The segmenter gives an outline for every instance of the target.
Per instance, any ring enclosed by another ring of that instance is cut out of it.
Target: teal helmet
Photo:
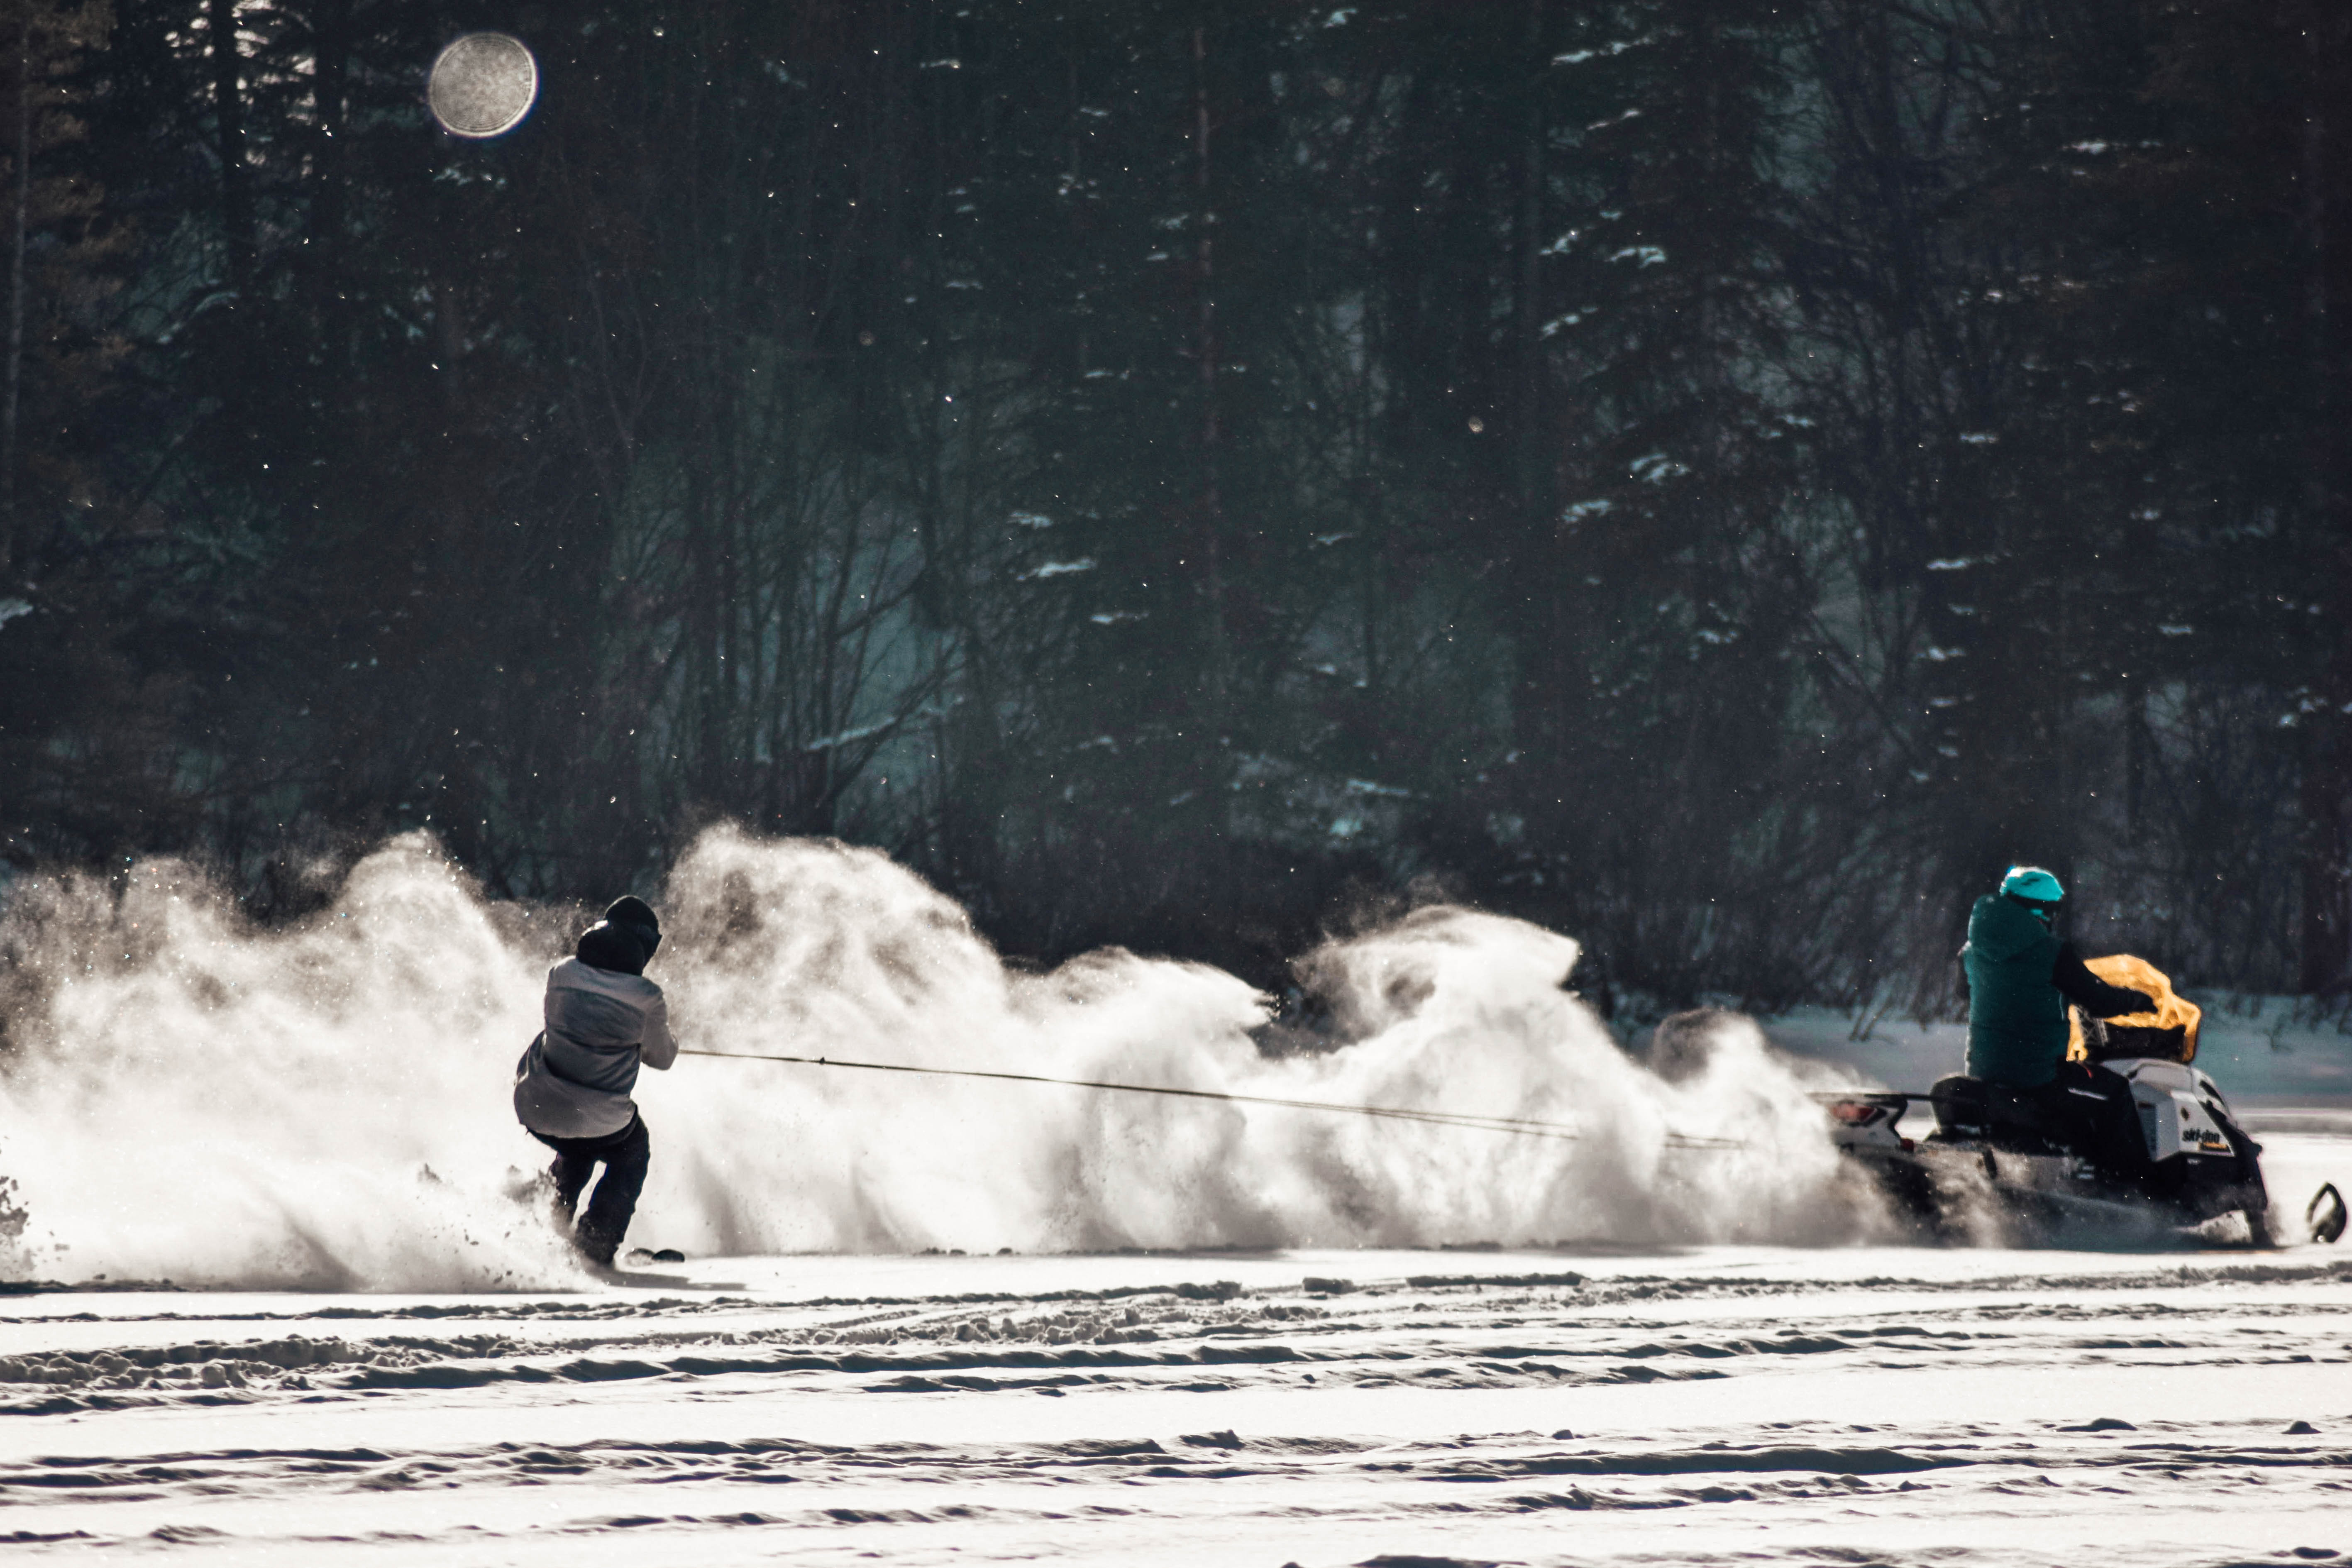
[[[2032,904],[2055,904],[2064,900],[2064,891],[2057,878],[2046,869],[2029,866],[2012,866],[2002,879],[2000,889],[2002,894]]]

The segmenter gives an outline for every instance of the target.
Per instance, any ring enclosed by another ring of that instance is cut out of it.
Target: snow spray
[[[631,1238],[708,1256],[802,1251],[1040,1250],[1850,1239],[1866,1221],[1804,1083],[1748,1020],[1724,1016],[1696,1070],[1654,1075],[1563,985],[1577,944],[1528,923],[1457,908],[1432,908],[1307,956],[1300,975],[1331,1006],[1339,1048],[1270,1058],[1254,1041],[1267,999],[1216,968],[1102,950],[1037,974],[1005,966],[955,903],[877,852],[820,840],[760,840],[724,827],[706,834],[675,869],[660,900],[666,941],[653,966],[682,1043],[705,1049],[841,1056],[1571,1123],[1572,1142],[1202,1100],[689,1058],[637,1083],[654,1160]],[[577,1278],[562,1241],[515,1193],[548,1156],[512,1121],[512,1066],[536,1030],[545,967],[570,951],[572,915],[488,901],[418,834],[361,860],[326,910],[285,930],[256,930],[213,884],[176,862],[135,864],[119,885],[79,875],[19,882],[0,936],[12,959],[0,1120],[0,1278],[145,1279],[220,1287],[425,1290],[543,1288]]]

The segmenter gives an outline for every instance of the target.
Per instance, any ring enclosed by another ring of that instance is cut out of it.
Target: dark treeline
[[[0,425],[0,845],[16,870],[174,850],[216,865],[265,919],[312,907],[353,847],[424,826],[499,895],[572,899],[640,886],[710,822],[880,844],[952,891],[1009,951],[1050,957],[1106,941],[1202,956],[1267,981],[1316,930],[1433,887],[1583,937],[1601,998],[1941,1005],[1966,901],[2013,858],[2046,862],[2078,888],[2076,935],[2143,952],[2194,984],[2326,992],[2352,969],[2352,11],[2328,0],[869,0],[455,5],[337,0],[15,0],[0,7],[8,311]],[[507,28],[539,56],[541,100],[511,135],[463,142],[425,112],[424,69],[451,37]]]

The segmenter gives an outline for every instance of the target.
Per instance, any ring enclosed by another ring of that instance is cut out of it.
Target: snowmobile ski
[[[2347,1212],[2345,1200],[2332,1183],[2323,1184],[2314,1195],[2305,1212],[2306,1229],[2314,1240],[2325,1244],[2333,1244],[2341,1238],[2347,1227]]]

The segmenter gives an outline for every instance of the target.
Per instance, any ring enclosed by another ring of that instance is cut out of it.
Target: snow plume
[[[1720,1015],[1663,1075],[1628,1056],[1562,983],[1577,945],[1525,922],[1439,908],[1310,954],[1301,973],[1331,1005],[1342,1047],[1269,1058],[1252,1039],[1265,1000],[1222,971],[1105,950],[1038,974],[1007,968],[952,902],[875,851],[713,831],[678,865],[660,901],[668,933],[652,967],[687,1047],[1011,1071],[1543,1120],[1579,1129],[1568,1141],[1192,1100],[691,1057],[638,1084],[655,1156],[632,1241],[708,1254],[810,1250],[1045,1249],[1844,1238],[1858,1226],[1815,1107],[1747,1020]],[[176,863],[139,863],[119,884],[77,876],[18,883],[0,939],[12,962],[0,1102],[0,1272],[13,1277],[171,1279],[184,1284],[393,1289],[541,1288],[575,1278],[564,1248],[515,1192],[547,1156],[514,1125],[508,1100],[513,1062],[536,1029],[544,966],[568,950],[573,915],[486,902],[425,837],[404,837],[360,862],[327,910],[289,930],[257,931],[203,878]]]
[[[456,1289],[560,1279],[570,1272],[560,1247],[515,1205],[484,1205],[480,1188],[521,1156],[501,1088],[537,1026],[540,963],[422,836],[399,838],[361,862],[323,912],[288,931],[257,931],[208,879],[179,862],[146,861],[128,868],[119,886],[85,875],[18,881],[0,932],[6,1055],[0,1066],[0,1166],[26,1217],[2,1268],[17,1276],[341,1288]]]

